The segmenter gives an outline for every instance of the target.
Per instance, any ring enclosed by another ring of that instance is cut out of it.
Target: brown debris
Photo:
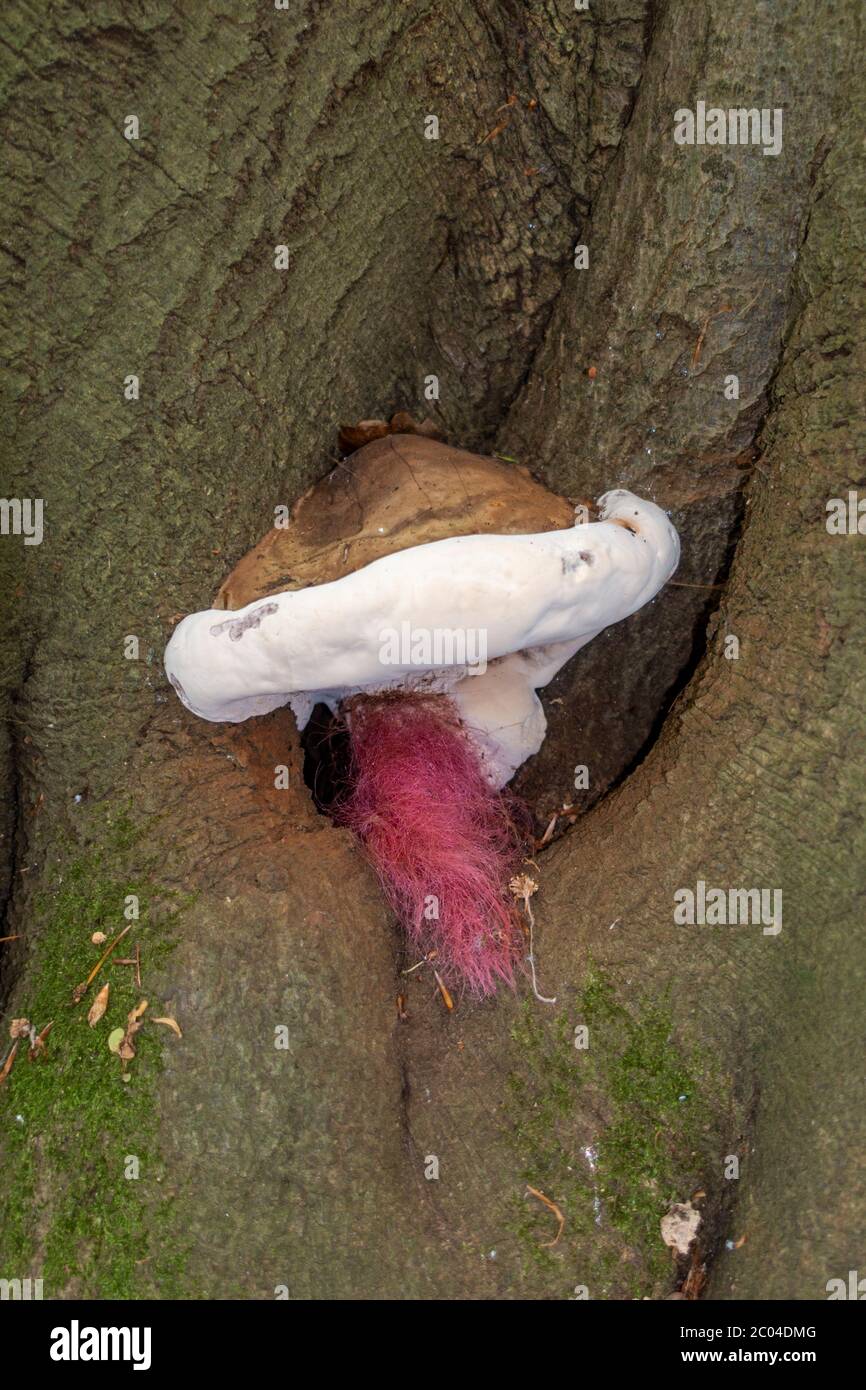
[[[131,929],[133,923],[129,923],[110,944],[97,963],[85,981],[76,986],[73,992],[72,1004],[77,1004],[82,1000],[94,979],[121,940]]]
[[[15,1040],[0,1070],[0,1087],[4,1084],[11,1071],[19,1045],[19,1039]]]
[[[37,1035],[33,1036],[35,1029],[31,1031],[31,1037],[32,1043],[28,1055],[28,1059],[32,1061],[39,1057],[44,1057],[47,1051],[45,1041],[53,1026],[53,1019]]]
[[[148,1000],[141,1000],[127,1016],[127,1028],[117,1050],[118,1054],[123,1062],[131,1061],[136,1054],[132,1039],[142,1026],[141,1018],[148,1006]]]
[[[479,146],[487,143],[495,139],[510,123],[510,117],[505,117],[491,130],[480,140],[477,142]]]
[[[338,439],[338,447],[341,454],[350,455],[367,444],[392,434],[413,434],[437,440],[442,440],[442,432],[433,420],[428,417],[417,423],[409,412],[401,411],[395,413],[389,422],[382,419],[372,419],[359,421],[356,425],[340,425]]]
[[[453,999],[449,992],[440,975],[434,968],[433,973],[446,1007],[449,1011],[453,1011],[454,1007]]]
[[[557,1218],[559,1225],[555,1238],[551,1241],[542,1243],[542,1248],[553,1248],[558,1244],[565,1227],[565,1217],[558,1205],[539,1190],[527,1183],[527,1192],[535,1197],[545,1205]]]
[[[178,1038],[182,1038],[183,1034],[176,1020],[172,1017],[168,1016],[162,1017],[154,1017],[153,1022],[167,1026],[175,1033]]]
[[[110,988],[110,984],[106,983],[100,990],[93,1002],[87,1016],[89,1025],[92,1029],[101,1020],[107,1009],[109,1000]]]

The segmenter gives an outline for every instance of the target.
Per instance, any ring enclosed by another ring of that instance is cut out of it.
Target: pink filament
[[[507,884],[521,861],[521,835],[513,820],[517,804],[493,789],[485,779],[477,754],[460,726],[458,715],[446,697],[421,698],[409,696],[355,701],[349,716],[352,761],[350,790],[338,808],[338,819],[361,838],[391,903],[420,954],[437,953],[432,963],[449,985],[461,985],[476,997],[492,994],[499,980],[514,986],[514,967],[524,941]]]

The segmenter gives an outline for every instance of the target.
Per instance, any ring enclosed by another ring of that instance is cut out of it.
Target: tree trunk
[[[4,534],[8,800],[5,988],[9,1015],[51,1027],[44,1060],[17,1055],[4,1087],[2,1277],[45,1274],[47,1296],[411,1298],[662,1298],[687,1276],[712,1297],[819,1298],[862,1257],[863,1069],[856,1066],[866,954],[856,926],[862,898],[862,536],[828,534],[825,504],[866,485],[855,413],[864,367],[861,9],[854,1],[720,10],[705,0],[599,0],[586,12],[534,0],[293,7],[148,3],[133,18],[112,1],[39,19],[15,4],[5,18],[3,136],[15,197],[3,240],[12,348],[6,387],[16,455],[4,495],[45,499],[43,544]],[[174,615],[207,606],[228,569],[310,482],[334,466],[337,424],[402,408],[436,415],[450,442],[515,458],[575,501],[624,484],[668,507],[685,543],[679,585],[580,653],[546,693],[549,739],[517,783],[543,823],[567,799],[584,814],[531,865],[540,991],[446,1011],[433,980],[412,961],[355,842],[314,809],[289,712],[235,727],[203,725],[174,701],[159,661]],[[674,111],[697,104],[784,110],[782,151],[675,144]],[[698,884],[782,892],[782,927],[678,925],[674,895]],[[660,1238],[660,1217],[695,1194],[703,1219],[694,1253],[676,1264]],[[82,1004],[70,1008],[74,988],[129,920],[142,967],[106,964]],[[124,1079],[106,1037],[144,997],[149,1003]],[[107,1019],[89,1029],[84,1016],[101,982],[112,983]],[[573,793],[574,765],[589,768],[589,791]]]

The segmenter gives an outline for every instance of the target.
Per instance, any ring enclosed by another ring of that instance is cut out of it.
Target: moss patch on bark
[[[558,1267],[577,1287],[585,1286],[590,1298],[657,1296],[673,1283],[674,1267],[660,1233],[660,1220],[673,1202],[686,1200],[718,1170],[719,1083],[706,1059],[674,1038],[672,1013],[665,1000],[644,999],[627,1009],[608,975],[592,968],[584,979],[576,1011],[564,1010],[549,1024],[528,1002],[512,1032],[524,1065],[510,1076],[509,1129],[526,1185],[556,1204],[566,1221],[557,1240],[558,1219],[539,1196],[529,1202],[522,1194],[517,1210],[516,1231],[532,1263],[551,1273]],[[584,1252],[591,1235],[592,1269],[580,1269],[569,1257],[575,1236]],[[575,1124],[577,1114],[593,1116],[588,1129]]]
[[[171,948],[171,927],[183,904],[162,892],[151,876],[153,863],[140,864],[139,835],[124,816],[109,819],[102,842],[65,858],[52,887],[42,895],[33,964],[16,996],[12,1013],[29,1019],[39,1031],[52,1022],[44,1057],[29,1061],[27,1039],[22,1040],[0,1100],[4,1181],[0,1207],[0,1275],[9,1278],[42,1278],[44,1297],[129,1298],[176,1293],[181,1260],[176,1243],[170,1237],[170,1204],[161,1195],[162,1168],[156,1141],[154,1090],[164,1045],[176,1045],[166,1029],[147,1022],[164,1012],[148,990],[148,981]],[[137,987],[134,967],[106,963],[80,1003],[72,1004],[74,987],[86,979],[105,948],[91,943],[93,932],[104,932],[108,945],[127,923],[123,912],[132,912],[131,896],[137,898],[138,917],[114,956],[129,957],[139,943],[143,962],[142,988]],[[125,1082],[118,1057],[109,1050],[108,1037],[142,998],[150,999]],[[106,1015],[92,1028],[86,1016],[99,988],[111,984]]]

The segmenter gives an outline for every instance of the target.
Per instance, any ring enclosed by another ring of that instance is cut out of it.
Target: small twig
[[[555,1215],[559,1222],[559,1227],[555,1238],[551,1241],[543,1243],[541,1248],[554,1248],[558,1243],[565,1227],[565,1217],[558,1205],[539,1190],[527,1183],[527,1192],[539,1200]]]
[[[552,837],[556,827],[559,816],[559,812],[555,812],[549,822],[542,837],[537,843],[537,848],[543,848],[549,841]]]
[[[0,943],[16,940],[21,938],[21,934],[14,934],[0,937]]]
[[[434,967],[433,973],[446,1007],[449,1011],[453,1010],[454,1006],[452,997],[438,972]]]
[[[701,583],[695,583],[683,581],[669,580],[668,584],[678,587],[687,587],[703,589],[722,589],[726,587],[726,583],[717,583],[713,584]]]
[[[73,992],[73,1003],[79,1003],[104,964],[119,943],[132,927],[133,923],[131,921],[118,935],[105,951],[83,984],[79,984]]]
[[[732,306],[726,305],[713,314],[708,315],[703,322],[693,355],[691,366],[693,371],[698,364],[703,344],[710,322],[717,317],[733,312]]]
[[[480,140],[476,143],[480,146],[488,143],[497,137],[510,123],[510,117],[507,117],[502,120]]]
[[[426,964],[428,964],[437,957],[438,951],[434,949],[429,952],[424,958],[413,966],[401,972],[405,975],[412,973],[419,968]]]
[[[545,847],[553,838],[559,818],[573,821],[578,816],[578,809],[571,803],[565,803],[559,810],[554,813],[541,839],[535,841],[535,848],[539,850]],[[538,868],[534,861],[530,860],[534,867]]]
[[[725,305],[719,310],[707,316],[703,323],[694,352],[691,366],[693,371],[698,364],[703,344],[710,322],[716,318],[729,313],[734,313],[736,317],[742,319],[759,297],[767,281],[762,281],[756,293],[743,309],[739,311],[734,310],[733,305]]]

